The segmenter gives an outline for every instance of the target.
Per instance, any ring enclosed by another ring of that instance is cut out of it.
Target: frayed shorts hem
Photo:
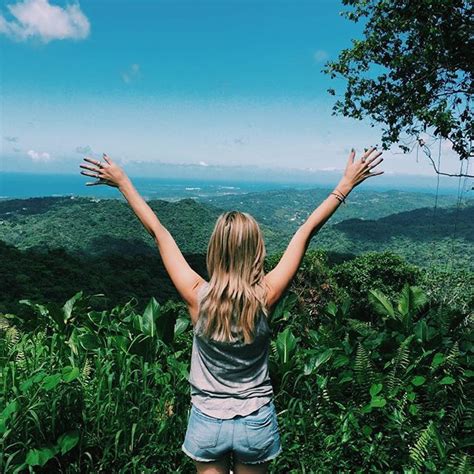
[[[261,464],[274,459],[282,452],[282,448],[280,445],[280,449],[277,452],[266,458],[262,460],[252,462],[244,461],[237,459],[237,461],[243,464],[254,465],[256,465]],[[192,454],[182,445],[181,448],[184,453],[192,459],[196,461],[203,462],[214,462],[220,460],[218,459],[211,459],[201,458],[196,456]]]
[[[274,459],[282,452],[282,447],[280,447],[280,448],[277,452],[262,460],[252,462],[244,461],[237,459],[239,462],[244,464],[251,465],[256,465],[261,464]]]
[[[196,461],[203,462],[214,462],[218,460],[216,459],[207,459],[198,457],[192,454],[182,445],[181,448],[184,453],[192,459]]]

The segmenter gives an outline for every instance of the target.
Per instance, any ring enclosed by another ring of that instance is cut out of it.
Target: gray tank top
[[[193,338],[191,366],[188,380],[191,386],[191,402],[205,413],[216,418],[229,419],[237,415],[246,416],[272,400],[273,392],[268,366],[268,359],[271,335],[271,330],[268,324],[266,316],[262,312],[257,320],[255,338],[251,344],[245,344],[240,338],[235,342],[221,342],[202,337],[199,332],[202,322],[200,318],[193,330]],[[198,298],[199,304],[209,283],[205,282],[199,289]],[[237,339],[238,329],[233,323],[232,328],[232,333]]]

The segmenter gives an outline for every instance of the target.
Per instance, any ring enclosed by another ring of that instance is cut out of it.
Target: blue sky
[[[49,0],[5,0],[0,7],[2,137],[0,153],[3,170],[39,171],[60,169],[75,172],[84,155],[99,156],[104,151],[126,167],[129,162],[154,161],[179,164],[224,165],[288,167],[313,170],[344,169],[351,146],[357,149],[380,143],[380,130],[367,123],[330,115],[334,98],[327,93],[328,86],[342,94],[344,83],[321,73],[325,61],[336,59],[340,50],[351,46],[351,38],[362,37],[362,25],[348,21],[338,13],[346,7],[336,0],[305,1],[257,0],[182,1],[92,0],[71,3]],[[387,173],[434,174],[428,159],[415,160],[415,154],[405,156],[393,145],[392,152],[386,150],[381,168]],[[459,160],[443,160],[445,172],[458,172]],[[443,146],[444,156],[451,154],[447,144]]]

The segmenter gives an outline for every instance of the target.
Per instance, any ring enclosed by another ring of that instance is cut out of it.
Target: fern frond
[[[16,327],[12,325],[5,331],[5,338],[7,345],[8,352],[13,356],[16,365],[18,369],[22,370],[26,369],[26,363],[24,349],[24,344],[20,343],[23,335],[23,333]]]
[[[466,317],[462,319],[462,320],[459,325],[462,329],[468,328],[472,329],[472,327],[474,323],[474,313],[469,313],[471,314],[466,315]]]
[[[432,419],[428,424],[426,428],[422,431],[418,439],[414,445],[409,448],[409,455],[411,459],[415,462],[417,468],[420,469],[423,467],[423,462],[427,457],[428,453],[428,449],[430,445],[435,439],[434,424]]]
[[[405,392],[400,399],[396,400],[397,407],[393,411],[388,414],[388,416],[393,423],[400,429],[405,425],[406,421],[406,414],[404,413],[405,407],[407,403],[407,393]]]
[[[275,358],[278,358],[278,352],[276,344],[276,341],[272,340],[270,343],[271,350]]]
[[[361,402],[365,402],[369,395],[369,388],[375,380],[375,371],[368,354],[365,348],[359,343],[357,348],[354,366],[355,380],[355,394]]]
[[[324,400],[328,403],[330,403],[330,399],[328,391],[326,387],[324,387],[321,392],[321,395]]]
[[[405,372],[409,364],[409,349],[408,345],[410,341],[404,340],[400,345],[394,358],[392,359],[393,367],[389,374],[387,378],[387,389],[391,392],[397,387],[401,387],[403,384],[403,380],[399,377],[397,377],[397,371],[399,370]]]
[[[449,351],[448,354],[442,364],[446,366],[450,369],[452,369],[459,366],[459,362],[458,359],[460,355],[459,346],[459,345],[458,341],[455,341],[453,345]]]
[[[86,359],[84,366],[81,373],[83,382],[87,385],[90,383],[91,375],[90,377],[91,371],[91,364],[89,359]]]
[[[8,319],[7,319],[2,316],[0,316],[0,331],[5,331],[10,327],[10,323],[9,323]]]
[[[21,332],[14,326],[10,326],[6,331],[5,337],[6,339],[9,351],[13,351],[15,346],[17,345],[21,338]]]
[[[474,469],[472,457],[471,455],[460,453],[453,453],[448,457],[447,467],[449,471],[458,474],[467,474],[472,473]]]
[[[407,403],[407,393],[405,392],[397,402],[398,408],[402,411],[404,410]]]
[[[461,399],[456,407],[449,413],[447,418],[448,420],[446,430],[448,434],[453,434],[457,430],[460,425],[464,415],[466,408],[463,403]]]
[[[377,335],[377,331],[372,327],[371,323],[350,318],[346,318],[347,326],[364,337],[373,336]]]

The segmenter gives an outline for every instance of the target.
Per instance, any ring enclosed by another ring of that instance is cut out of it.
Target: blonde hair
[[[266,251],[262,232],[256,220],[249,213],[237,211],[229,211],[220,215],[217,220],[208,245],[206,262],[210,280],[208,288],[202,298],[199,313],[200,331],[204,337],[208,337],[220,342],[234,342],[242,338],[245,344],[254,341],[257,318],[263,311],[264,317],[268,317],[267,298],[268,290],[264,278],[264,262]],[[237,326],[242,336],[236,339],[232,332],[233,323]],[[203,314],[205,318],[201,321]]]

